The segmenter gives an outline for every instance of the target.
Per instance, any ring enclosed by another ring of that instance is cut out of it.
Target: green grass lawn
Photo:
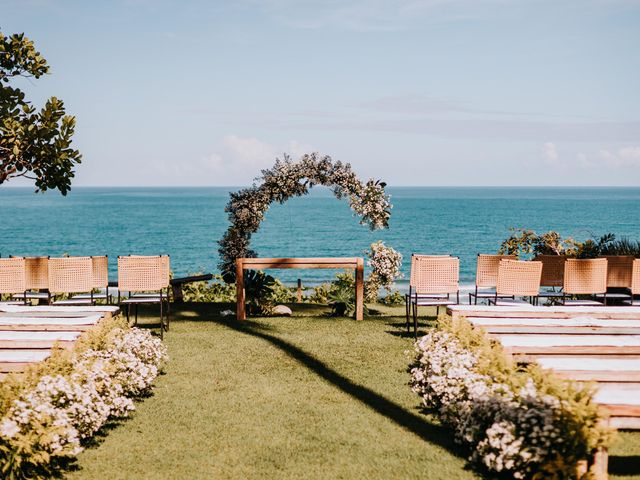
[[[295,318],[256,318],[242,323],[218,315],[229,305],[192,304],[175,309],[170,333],[165,337],[171,359],[166,374],[159,379],[153,395],[139,404],[132,418],[109,431],[97,444],[80,455],[77,469],[68,478],[87,479],[126,479],[323,478],[419,478],[451,480],[477,478],[467,469],[449,431],[439,427],[418,411],[419,399],[409,390],[406,352],[412,348],[411,337],[405,336],[403,308],[382,308],[384,315],[358,321],[322,316],[323,309],[306,305],[294,306]],[[640,478],[640,434],[623,433],[612,450],[610,471],[622,479]]]

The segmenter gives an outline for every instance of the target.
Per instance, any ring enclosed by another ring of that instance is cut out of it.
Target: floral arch
[[[392,206],[389,197],[384,190],[386,184],[380,181],[370,180],[365,183],[359,180],[348,163],[335,162],[328,156],[320,156],[316,153],[303,155],[299,161],[295,162],[285,155],[283,160],[277,159],[275,165],[270,169],[262,170],[262,174],[252,186],[230,194],[230,199],[225,209],[231,224],[219,242],[220,269],[227,281],[232,281],[235,276],[235,260],[242,257],[246,258],[257,257],[257,253],[250,248],[250,241],[253,234],[257,232],[267,210],[273,202],[283,203],[292,197],[306,195],[315,184],[330,187],[337,199],[348,198],[351,209],[361,218],[360,223],[368,226],[373,230],[387,228]]]

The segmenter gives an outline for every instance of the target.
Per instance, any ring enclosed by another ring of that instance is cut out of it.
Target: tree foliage
[[[74,173],[72,168],[81,161],[81,154],[71,146],[75,125],[75,117],[65,114],[64,102],[56,97],[51,97],[39,111],[26,98],[25,93],[19,88],[10,85],[11,81],[17,78],[27,78],[38,79],[49,72],[49,66],[32,42],[22,34],[6,36],[0,31],[0,185],[13,178],[22,177],[34,180],[38,192],[57,188],[64,196],[69,191]]]
[[[631,255],[640,258],[640,241],[635,241],[625,238],[617,239],[613,233],[608,233],[598,238],[590,238],[580,242],[570,237],[564,238],[556,231],[550,231],[542,234],[538,234],[532,230],[520,229],[511,229],[511,235],[501,243],[499,254],[517,255],[520,259],[538,255],[564,255],[577,258],[595,258],[602,255]]]

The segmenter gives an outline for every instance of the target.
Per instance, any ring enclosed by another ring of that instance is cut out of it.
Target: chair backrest
[[[93,267],[91,257],[64,257],[60,258],[49,258],[48,277],[49,290],[51,294],[76,293],[90,292],[93,287]]]
[[[563,289],[566,294],[602,294],[606,292],[607,288],[607,264],[608,262],[606,258],[598,258],[596,259],[567,259],[565,263],[564,278],[564,284]]]
[[[48,263],[49,257],[25,257],[26,277],[26,286],[27,290],[36,289],[48,289]]]
[[[8,258],[0,258],[0,294],[16,294],[23,293],[27,290],[26,283],[26,272],[25,259],[21,257],[12,257]]]
[[[475,283],[477,287],[484,288],[495,288],[497,284],[498,272],[500,261],[504,259],[518,259],[515,255],[478,254],[477,259],[476,279]]]
[[[640,295],[640,259],[634,259],[632,266],[632,272],[630,289],[632,295]]]
[[[92,270],[93,282],[92,287],[97,289],[106,288],[108,287],[109,280],[108,279],[108,256],[91,256],[92,264]]]
[[[459,291],[459,261],[458,257],[421,255],[414,254],[412,256],[410,280],[410,286],[415,293],[422,294],[442,294],[455,293]]]
[[[523,261],[517,260],[505,259],[500,261],[496,289],[496,295],[529,296],[535,296],[539,294],[541,277],[543,266],[542,262],[536,261]]]
[[[534,261],[538,261],[542,262],[543,268],[542,266],[541,286],[550,287],[562,287],[564,283],[564,264],[567,257],[564,255],[539,255],[534,258]]]
[[[169,287],[169,275],[170,265],[168,256],[120,256],[118,259],[118,290],[122,292],[134,292],[157,291]]]
[[[634,256],[620,255],[614,256],[602,256],[601,258],[607,258],[607,287],[618,288],[629,288],[631,284],[632,267],[634,260]]]

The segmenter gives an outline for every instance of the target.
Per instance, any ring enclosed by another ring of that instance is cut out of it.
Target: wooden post
[[[364,262],[363,258],[358,258],[356,268],[356,320],[363,320],[364,300]]]
[[[594,456],[593,463],[591,467],[591,472],[593,476],[594,480],[608,480],[608,452],[606,448],[599,448]]]
[[[300,303],[302,302],[302,284],[301,279],[298,279],[297,282],[297,302]]]
[[[244,276],[243,259],[239,258],[236,261],[236,279],[237,301],[237,311],[236,315],[238,320],[246,320],[245,301]]]

